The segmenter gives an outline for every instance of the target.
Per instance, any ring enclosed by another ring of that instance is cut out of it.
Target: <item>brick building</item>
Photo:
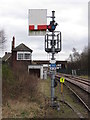
[[[7,63],[11,65],[11,66],[15,68],[15,67],[23,65],[27,66],[31,64],[32,60],[32,54],[33,50],[32,50],[26,46],[26,45],[22,43],[16,47],[15,46],[15,37],[13,37],[12,44],[12,48],[11,53],[9,53],[5,52],[5,54],[3,58],[2,59],[3,63]]]

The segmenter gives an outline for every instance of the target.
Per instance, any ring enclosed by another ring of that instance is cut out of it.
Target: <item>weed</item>
[[[28,116],[29,115],[27,111],[25,110],[21,112],[21,116],[24,118]]]
[[[2,88],[3,96],[3,102],[7,101],[7,98],[16,99],[18,99],[20,97],[25,98],[23,97],[30,96],[30,100],[32,101],[36,100],[35,96],[36,97],[38,93],[37,86],[38,88],[38,80],[37,76],[31,75],[27,73],[29,72],[27,72],[25,67],[22,65],[23,66],[19,65],[21,66],[18,65],[18,69],[17,70],[15,69],[10,68],[6,63],[5,66],[4,64],[2,69],[3,77],[3,88],[2,86],[3,90]]]

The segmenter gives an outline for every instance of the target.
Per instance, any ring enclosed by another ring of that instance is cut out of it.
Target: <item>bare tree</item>
[[[89,56],[88,51],[88,47],[85,47],[82,53],[81,54],[81,69],[84,70],[88,70],[88,58]]]
[[[0,51],[4,50],[6,41],[8,40],[6,39],[4,30],[0,30]]]
[[[89,53],[88,55],[89,51],[88,53],[88,47],[85,47],[81,54],[75,49],[77,48],[73,48],[72,52],[74,53],[72,54],[70,54],[69,57],[68,68],[71,69],[75,69],[79,71],[80,71],[81,74],[87,74],[88,68],[88,61]]]
[[[69,56],[70,61],[73,62],[73,57],[71,53]]]
[[[80,55],[78,51],[77,52],[76,48],[73,48],[72,52],[73,50],[73,59],[76,63],[76,61],[80,61]]]

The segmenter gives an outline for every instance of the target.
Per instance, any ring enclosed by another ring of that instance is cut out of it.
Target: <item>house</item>
[[[29,72],[29,74],[33,74],[38,76],[39,78],[43,79],[43,66],[41,65],[37,65],[37,63],[33,62],[32,59],[32,54],[33,50],[32,50],[24,44],[22,43],[16,47],[15,46],[15,37],[13,37],[12,44],[12,46],[11,53],[9,53],[5,52],[5,54],[2,59],[3,63],[8,63],[11,67],[17,71],[17,70],[21,70]]]
[[[11,53],[9,52],[5,52],[5,55],[2,57],[2,61],[3,63],[7,63],[9,66],[11,59]]]
[[[23,70],[24,71],[26,70],[27,71],[31,74],[35,74],[34,75],[36,74],[39,78],[43,79],[44,72],[46,75],[46,71],[50,70],[47,68],[50,68],[50,61],[48,60],[33,60],[32,62],[32,54],[33,50],[32,50],[24,44],[22,43],[16,47],[15,46],[15,37],[13,37],[12,44],[11,53],[9,53],[5,52],[5,54],[2,59],[3,64],[4,63],[8,63],[8,65],[12,65],[10,66],[16,70],[19,70],[19,68]],[[57,67],[58,69],[62,70],[67,68],[67,61],[56,61]],[[43,65],[45,64],[46,66]]]
[[[9,53],[5,52],[5,54],[2,59],[3,63],[7,63],[11,65],[13,67],[19,66],[22,65],[29,66],[27,65],[31,64],[32,60],[32,54],[33,50],[32,50],[24,44],[22,43],[16,47],[15,46],[15,37],[13,37],[12,44],[12,48],[11,53]]]
[[[3,63],[9,63],[7,64],[11,66],[11,68],[12,68],[16,71],[20,71],[18,72],[22,71],[24,72],[26,71],[30,73],[28,74],[33,74],[35,75],[33,76],[38,75],[36,76],[42,79],[43,79],[43,67],[42,65],[38,65],[34,62],[32,60],[32,54],[33,50],[32,50],[24,44],[22,43],[16,47],[15,46],[15,37],[13,37],[12,44],[11,53],[9,53],[5,52],[5,54],[2,59]]]
[[[32,59],[32,53],[33,51],[24,44],[22,43],[16,47],[15,46],[15,39],[13,36],[12,47],[12,66],[15,67],[16,65],[20,65],[20,64],[28,66],[30,63],[31,65]]]

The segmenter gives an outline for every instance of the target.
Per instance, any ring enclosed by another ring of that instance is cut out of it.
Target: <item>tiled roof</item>
[[[6,61],[5,62],[11,57],[11,53],[9,53],[5,54],[2,58],[2,61]]]
[[[17,46],[17,47],[12,50],[15,51],[26,51],[33,52],[33,50],[32,50],[25,45],[26,44],[21,43],[21,44]]]

